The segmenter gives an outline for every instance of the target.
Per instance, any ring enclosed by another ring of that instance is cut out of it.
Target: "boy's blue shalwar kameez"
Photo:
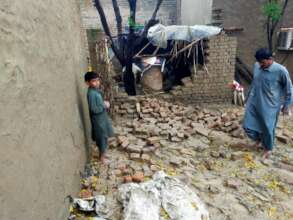
[[[268,150],[272,150],[274,145],[275,131],[279,113],[282,105],[286,107],[291,103],[292,84],[287,69],[283,66],[273,61],[273,64],[266,69],[262,69],[257,62],[254,66],[254,77],[248,97],[246,105],[243,127],[250,138],[256,141],[261,141],[264,147]]]

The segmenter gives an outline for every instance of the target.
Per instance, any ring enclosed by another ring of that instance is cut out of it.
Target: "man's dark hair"
[[[271,59],[272,57],[272,53],[269,49],[265,48],[261,48],[257,50],[255,54],[255,57],[258,62],[260,62],[262,60],[267,59]]]
[[[85,82],[88,82],[92,80],[93,79],[95,79],[100,78],[98,74],[95,72],[92,71],[90,72],[85,73],[84,78]]]

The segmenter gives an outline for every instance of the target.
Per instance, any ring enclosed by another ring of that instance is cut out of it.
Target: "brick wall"
[[[224,34],[222,34],[207,40],[208,49],[206,49],[207,57],[206,55],[208,73],[203,69],[198,71],[193,80],[190,77],[183,79],[184,86],[175,87],[170,93],[161,93],[145,96],[129,97],[120,94],[115,97],[116,113],[132,117],[135,112],[135,103],[145,99],[155,97],[173,103],[181,103],[185,105],[191,105],[189,104],[197,105],[207,103],[213,104],[226,103],[231,103],[232,97],[232,92],[228,85],[228,84],[232,82],[234,78],[237,41],[235,37],[228,36]]]
[[[92,0],[81,0],[81,12],[82,16],[83,24],[86,29],[94,29],[101,28],[99,15],[92,3]],[[177,0],[164,0],[158,12],[157,17],[163,25],[164,24],[169,25],[177,23],[178,14],[177,5],[178,4]],[[157,0],[144,0],[142,1],[137,1],[137,6],[136,23],[144,24],[151,16],[156,4]],[[107,17],[108,23],[113,33],[117,32],[116,31],[116,22],[111,0],[101,0],[105,13]],[[129,9],[127,0],[119,0],[118,3],[120,7],[120,11],[123,19],[123,25],[125,25],[127,21],[129,14]]]
[[[235,37],[229,37],[223,34],[220,35],[209,40],[208,44],[208,48],[206,51],[208,54],[207,58],[208,64],[207,62],[208,75],[206,72],[202,71],[195,75],[195,79],[194,79],[191,97],[192,102],[197,103],[203,102],[207,103],[224,102],[231,102],[231,91],[227,84],[232,82],[234,78],[236,50],[237,46],[237,41]]]
[[[206,63],[207,70],[204,68],[200,70],[194,75],[193,80],[189,79],[184,79],[183,82],[186,86],[179,86],[171,91],[171,101],[180,101],[186,104],[216,103],[224,103],[231,102],[232,92],[228,85],[228,84],[232,82],[234,78],[236,50],[237,46],[237,41],[235,37],[230,37],[224,34],[222,34],[208,40],[207,45],[209,46],[205,51],[207,54],[206,58],[207,64]]]

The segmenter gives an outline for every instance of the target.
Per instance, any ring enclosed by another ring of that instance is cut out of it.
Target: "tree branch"
[[[280,19],[276,21],[274,21],[272,20],[270,29],[269,34],[270,42],[269,47],[271,47],[270,49],[271,51],[273,50],[272,46],[273,48],[273,42],[272,44],[274,34],[275,32],[275,30],[280,22],[282,21],[287,7],[288,3],[289,0],[285,0],[285,2],[284,2],[280,16]]]
[[[119,6],[117,2],[117,0],[112,0],[112,3],[116,19],[117,25],[116,24],[117,28],[117,32],[118,36],[121,35],[122,35],[122,19]]]
[[[142,38],[146,37],[147,33],[149,28],[154,25],[156,19],[157,13],[163,1],[164,0],[157,0],[157,3],[151,18],[150,19],[146,25],[142,34]]]
[[[119,6],[117,2],[117,0],[112,0],[112,3],[116,19],[116,24],[117,30],[119,53],[121,57],[122,60],[123,58],[123,64],[125,64],[124,50],[124,46],[122,36],[123,31],[122,30],[122,19]]]
[[[289,0],[285,0],[284,4],[283,5],[281,13],[280,18],[278,21],[274,22],[273,26],[272,27],[273,31],[274,31],[278,24],[282,21],[287,7],[288,3]]]
[[[157,13],[163,1],[164,0],[158,0],[156,6],[156,7],[152,15],[151,20],[152,20],[156,19]]]
[[[272,43],[271,30],[272,26],[271,23],[271,19],[268,15],[267,20],[267,36],[268,48],[271,52],[272,50]]]
[[[285,11],[287,7],[289,0],[285,0],[282,10],[281,15],[283,17],[285,13]]]
[[[94,0],[94,4],[100,16],[100,19],[104,30],[106,35],[108,36],[111,42],[111,47],[114,53],[122,66],[124,63],[123,59],[114,43],[113,38],[111,34],[111,32],[108,25],[104,11],[101,4],[100,0]]]
[[[136,12],[136,2],[138,1],[134,0],[128,0],[129,5],[130,9],[130,18],[134,20],[132,21],[135,22]]]
[[[133,42],[134,40],[134,29],[135,25],[136,9],[136,0],[128,0],[130,11],[130,15],[128,23],[129,23],[129,31],[127,39],[126,55],[125,64],[125,68],[126,67],[123,79],[124,80],[125,90],[126,91],[128,95],[136,95],[135,80],[134,75],[132,69],[133,60],[134,46]]]

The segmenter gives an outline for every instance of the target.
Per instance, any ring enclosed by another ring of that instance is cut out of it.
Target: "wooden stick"
[[[199,41],[200,40],[195,40],[197,41],[194,41],[185,47],[181,49],[178,53],[178,54],[183,52],[187,50]]]
[[[175,57],[174,56],[170,59],[174,59],[176,57],[181,53],[187,50],[199,41],[200,40],[195,40],[197,41],[194,41],[188,45],[177,52]]]
[[[196,53],[197,44],[195,48],[194,47],[194,51],[193,64],[194,74],[192,74],[193,76],[193,80],[195,75],[196,75],[197,71],[197,65],[196,61],[197,57],[197,51]]]
[[[190,49],[189,49],[187,57],[189,58],[191,54],[191,52],[193,48],[194,47],[190,47]]]
[[[155,56],[158,51],[159,51],[160,47],[158,45],[155,51],[154,51],[152,55]]]
[[[140,55],[136,56],[136,58],[149,57],[153,57],[153,55],[151,54],[148,54],[144,55]],[[155,56],[160,57],[167,57],[172,55],[169,54],[158,54]]]
[[[203,57],[203,61],[204,67],[208,75],[209,75],[209,73],[208,69],[206,65],[204,51],[203,44],[203,40],[201,40],[201,49]]]
[[[139,56],[139,54],[143,52],[151,43],[150,41],[149,43],[144,46],[134,57],[135,58]]]

